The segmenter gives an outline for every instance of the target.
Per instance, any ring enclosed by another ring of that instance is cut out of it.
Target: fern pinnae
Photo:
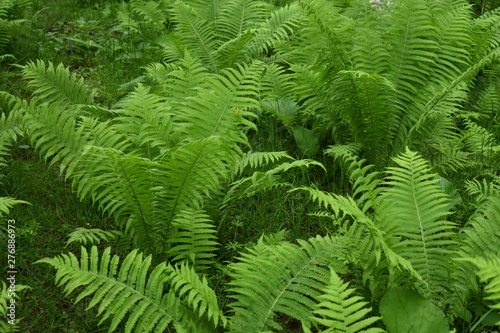
[[[35,88],[34,95],[38,97],[42,102],[46,102],[51,104],[55,103],[62,106],[73,106],[81,104],[93,104],[93,94],[85,89],[83,79],[77,79],[76,74],[70,75],[69,69],[60,64],[56,67],[49,61],[47,65],[42,61],[38,59],[36,63],[30,62],[23,67],[23,73],[25,78],[30,80],[28,86]]]
[[[214,53],[217,47],[217,42],[216,37],[209,23],[195,14],[197,13],[187,4],[181,1],[174,2],[173,11],[173,17],[177,24],[175,31],[182,37],[183,43],[190,53],[201,60],[213,70],[217,72],[219,68],[217,60]]]
[[[429,173],[430,169],[427,162],[415,153],[408,150],[394,160],[399,166],[388,168],[390,174],[386,182],[388,186],[382,195],[385,204],[379,208],[382,219],[381,223],[388,226],[398,221],[398,226],[394,228],[387,227],[393,236],[403,237],[403,241],[396,245],[394,251],[409,261],[418,273],[424,278],[428,285],[419,285],[421,292],[428,296],[435,296],[447,285],[446,281],[448,277],[447,267],[450,265],[449,258],[442,254],[450,253],[451,247],[456,243],[453,241],[455,224],[443,219],[452,213],[448,211],[449,206],[449,199],[438,187],[434,175]]]
[[[48,263],[57,269],[56,278],[58,285],[65,285],[65,292],[69,294],[80,286],[86,286],[85,290],[78,295],[77,301],[94,294],[88,308],[93,307],[100,303],[98,314],[101,318],[101,322],[113,316],[109,331],[116,329],[119,323],[125,320],[127,321],[127,333],[135,329],[139,330],[149,326],[148,332],[152,332],[155,328],[164,327],[175,320],[165,309],[163,305],[163,286],[167,281],[167,268],[163,263],[158,266],[147,276],[151,260],[150,256],[145,259],[135,249],[123,261],[122,266],[118,270],[119,258],[115,255],[111,260],[110,247],[102,253],[100,260],[97,248],[93,247],[89,255],[86,249],[82,248],[81,262],[71,253],[54,258],[45,258],[36,263]],[[155,320],[151,320],[145,309],[155,308]],[[125,319],[126,313],[130,313],[130,317]],[[147,287],[143,288],[147,279]]]
[[[201,210],[192,210],[187,209],[178,213],[172,224],[172,226],[169,230],[169,234],[166,242],[171,245],[166,251],[173,262],[182,261],[190,263],[198,272],[210,268],[211,260],[215,255],[213,251],[217,250],[216,233],[214,225],[206,214]]]
[[[318,235],[317,239],[312,238],[309,242],[302,243],[300,247],[289,243],[282,243],[276,246],[264,244],[262,238],[257,245],[247,253],[243,253],[239,262],[232,265],[234,271],[231,291],[235,292],[235,301],[231,306],[238,315],[233,318],[231,330],[238,332],[244,329],[249,332],[260,332],[267,329],[281,329],[279,325],[274,318],[277,312],[289,315],[297,319],[307,321],[307,315],[314,303],[312,301],[327,282],[328,272],[326,265],[334,265],[339,268],[343,267],[343,260],[337,256],[343,257],[341,244],[337,244],[335,239],[328,236],[323,238]]]
[[[92,244],[100,244],[101,241],[108,241],[116,238],[122,234],[118,231],[106,231],[99,229],[95,228],[91,229],[82,228],[78,228],[70,234],[69,238],[66,244],[66,246],[74,242],[78,242],[84,244],[84,245],[88,243]]]
[[[353,289],[348,289],[348,283],[344,284],[332,268],[329,284],[324,289],[325,293],[318,296],[318,302],[313,312],[312,320],[317,323],[327,328],[321,332],[330,333],[341,331],[351,333],[361,332],[370,333],[381,333],[386,332],[382,329],[378,328],[367,328],[382,318],[368,315],[372,309],[366,307],[367,302],[362,301],[362,297],[351,295],[356,291]],[[311,332],[307,328],[306,332]]]
[[[209,321],[213,321],[215,327],[219,325],[219,324],[226,325],[227,320],[220,309],[215,292],[208,286],[208,281],[204,276],[200,277],[192,267],[185,263],[181,263],[180,265],[173,266],[169,266],[170,276],[169,283],[171,287],[176,293],[179,298],[188,305],[191,310],[200,318],[206,315]]]

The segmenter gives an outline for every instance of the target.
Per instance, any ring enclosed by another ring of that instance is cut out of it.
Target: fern
[[[459,249],[457,253],[457,258],[486,258],[496,256],[500,254],[500,248],[498,245],[498,239],[500,236],[500,228],[497,222],[500,217],[500,198],[497,196],[485,199],[480,205],[476,213],[473,215],[457,237],[457,241],[460,245]],[[466,299],[471,292],[478,293],[479,287],[474,276],[477,271],[472,264],[457,259],[457,265],[453,275],[457,292],[462,299]]]
[[[2,0],[0,3],[0,57],[3,59],[10,55],[3,54],[13,34],[17,28],[29,22],[28,20],[20,18],[14,17],[13,12],[17,7],[21,7],[21,9],[29,9],[30,5],[30,1],[12,0]]]
[[[443,219],[449,215],[449,199],[438,187],[434,175],[429,173],[430,169],[426,161],[413,152],[407,150],[407,152],[394,159],[398,166],[388,168],[389,174],[385,183],[387,187],[381,195],[381,204],[377,212],[385,230],[391,230],[391,236],[401,240],[395,245],[394,251],[410,262],[415,269],[424,279],[425,283],[416,285],[425,297],[436,296],[447,286],[449,263],[447,256],[451,255],[454,224]]]
[[[169,237],[165,241],[171,245],[167,252],[172,261],[185,261],[199,271],[206,270],[210,265],[215,256],[213,252],[217,250],[217,245],[214,227],[207,215],[200,211],[185,210],[179,213],[173,222]]]
[[[232,319],[231,332],[260,332],[272,329],[279,330],[280,326],[276,319],[277,313],[281,313],[306,322],[310,321],[308,314],[314,307],[314,299],[319,296],[320,292],[328,283],[329,273],[328,264],[339,269],[343,268],[342,262],[345,255],[342,248],[348,243],[339,243],[337,239],[319,236],[308,241],[300,241],[300,246],[283,242],[275,246],[265,244],[261,239],[255,247],[248,249],[248,253],[243,253],[237,262],[231,265],[233,279],[230,283],[235,300],[230,306],[235,314]]]
[[[107,319],[111,318],[109,332],[114,331],[122,321],[125,325],[124,332],[134,332],[138,331],[149,332],[163,331],[171,325],[179,327],[185,327],[190,323],[184,323],[185,318],[192,316],[212,322],[214,327],[224,322],[225,318],[219,310],[215,294],[208,285],[206,279],[199,278],[192,268],[186,265],[175,267],[163,264],[158,265],[150,273],[151,255],[145,258],[136,250],[132,251],[123,261],[119,268],[119,257],[115,255],[111,258],[111,249],[107,248],[100,257],[95,245],[89,253],[83,246],[80,261],[71,253],[54,258],[46,258],[36,262],[49,264],[57,269],[56,282],[61,286],[65,286],[65,292],[69,294],[79,287],[86,287],[83,291],[79,293],[76,303],[87,297],[93,295],[88,308],[92,308],[99,304],[98,313],[101,317],[101,323]]]
[[[252,38],[249,42],[246,47],[249,52],[248,57],[254,57],[266,51],[276,49],[279,44],[289,39],[289,38],[299,26],[302,22],[302,14],[300,8],[297,4],[292,4],[278,9],[278,10],[272,12],[270,16],[266,21],[259,24]]]
[[[494,197],[499,195],[500,191],[500,185],[499,183],[500,179],[497,177],[493,182],[489,182],[484,178],[481,183],[479,180],[474,179],[466,182],[466,189],[469,195],[476,196],[476,202],[481,203],[489,197]]]
[[[289,162],[284,162],[266,172],[256,171],[250,176],[241,178],[231,184],[224,197],[221,204],[220,209],[224,209],[231,203],[254,195],[259,192],[269,191],[275,189],[283,187],[292,187],[292,185],[282,181],[280,175],[281,174],[293,168],[297,168],[308,167],[314,165],[322,167],[324,170],[324,166],[320,163],[312,160],[300,160],[287,163]],[[257,154],[257,156],[253,156],[255,153],[249,156],[259,158],[272,156],[274,154]],[[254,163],[256,162],[251,160],[246,162]]]
[[[313,321],[327,328],[321,331],[325,333],[342,332],[347,332],[351,333],[360,332],[373,333],[386,331],[379,328],[366,328],[381,319],[378,317],[367,317],[372,309],[366,308],[367,302],[362,302],[362,297],[351,295],[356,291],[353,289],[348,289],[348,283],[344,283],[332,269],[329,284],[325,289],[325,293],[318,296],[319,303],[313,312],[314,316]],[[311,332],[309,329],[305,332]]]
[[[19,305],[16,303],[19,298],[20,294],[23,290],[32,289],[25,285],[16,284],[12,290],[10,285],[8,288],[4,281],[2,285],[0,289],[0,328],[3,332],[7,333],[14,332],[18,332],[19,328],[18,324],[21,318],[16,318],[16,315],[12,316],[9,308],[13,304],[18,307]]]
[[[325,149],[325,154],[331,155],[336,159],[340,159],[352,185],[353,189],[353,198],[359,197],[357,200],[358,205],[363,205],[362,209],[365,214],[375,203],[375,199],[379,194],[381,190],[379,186],[382,182],[379,178],[379,172],[370,170],[374,168],[374,165],[369,165],[363,166],[366,162],[366,160],[360,160],[354,153],[357,149],[352,146],[333,146],[326,150]]]
[[[489,306],[493,309],[500,309],[500,293],[499,289],[500,265],[500,259],[497,255],[492,257],[488,257],[468,258],[467,260],[476,266],[479,270],[476,275],[482,280],[480,281],[487,283],[485,289],[485,290],[488,295],[485,299],[492,302]],[[500,323],[496,323],[497,326]]]
[[[186,47],[190,54],[193,55],[199,59],[210,68],[216,70],[218,69],[217,58],[214,54],[217,48],[217,44],[216,37],[212,30],[209,22],[197,16],[193,8],[192,8],[183,2],[179,1],[173,5],[173,18],[177,23],[176,30],[176,34],[182,41],[181,51]],[[167,47],[165,50],[167,56],[174,54],[171,50],[172,46],[168,46]]]
[[[93,94],[86,89],[82,78],[78,79],[75,73],[70,75],[69,69],[60,64],[56,67],[50,62],[47,64],[40,60],[36,62],[30,62],[26,65],[22,67],[24,77],[30,81],[28,86],[34,89],[33,94],[42,102],[46,102],[50,104],[57,103],[61,107],[75,106],[82,104],[92,104],[93,100]]]
[[[100,229],[92,228],[94,229],[78,228],[70,234],[69,238],[66,244],[66,246],[72,243],[77,242],[86,245],[88,242],[92,245],[96,244],[100,244],[101,240],[106,242],[112,240],[120,236],[121,236],[121,232],[117,231],[105,231]]]

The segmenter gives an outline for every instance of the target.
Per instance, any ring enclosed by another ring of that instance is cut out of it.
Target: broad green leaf
[[[380,312],[387,329],[388,333],[448,333],[449,329],[447,320],[443,311],[429,300],[412,290],[398,287],[395,287],[388,290],[382,299],[380,305]]]

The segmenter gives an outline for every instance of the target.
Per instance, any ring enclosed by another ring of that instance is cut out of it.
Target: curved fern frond
[[[500,256],[491,256],[489,257],[466,258],[465,260],[475,265],[479,270],[476,275],[482,280],[480,281],[487,283],[485,289],[485,290],[488,295],[485,299],[492,302],[489,306],[493,309],[500,309],[500,288],[499,290],[500,282]],[[500,323],[496,323],[496,325],[500,324]]]
[[[239,175],[247,168],[255,169],[256,168],[265,166],[279,161],[285,159],[294,159],[284,151],[282,152],[249,152],[244,154],[237,162],[234,167],[234,174]]]
[[[382,188],[378,186],[383,182],[379,177],[380,173],[377,171],[371,171],[374,167],[374,165],[365,163],[368,161],[358,158],[355,154],[358,148],[354,146],[338,145],[325,150],[325,154],[333,156],[335,160],[341,159],[344,171],[345,170],[351,182],[353,191],[352,195],[357,201],[358,205],[362,207],[362,210],[365,214],[369,209],[373,207],[376,198],[382,190]]]
[[[489,182],[485,179],[482,180],[482,182],[476,179],[466,181],[465,187],[469,195],[476,196],[476,202],[481,203],[489,197],[494,197],[500,195],[500,177],[497,177],[493,182]]]
[[[113,149],[91,146],[86,148],[80,160],[81,166],[74,176],[74,184],[80,197],[90,196],[103,211],[115,216],[118,223],[127,225],[126,232],[133,238],[136,245],[146,249],[151,253],[155,253],[157,244],[152,233],[152,229],[158,209],[155,209],[154,202],[153,180],[150,160],[121,152]]]
[[[29,286],[17,284],[8,286],[2,280],[2,284],[0,290],[0,331],[7,333],[12,333],[20,331],[18,325],[21,318],[17,317],[16,319],[16,314],[11,312],[9,308],[12,304],[17,305],[12,301],[16,302],[19,298],[20,294],[23,290],[31,289]]]
[[[500,256],[500,196],[486,198],[480,205],[477,211],[468,222],[457,237],[457,241],[460,246],[457,252],[457,258],[486,258],[493,256]],[[479,292],[477,281],[474,277],[476,270],[470,263],[466,262],[461,263],[458,259],[457,267],[453,275],[458,293],[464,299],[468,296],[470,291],[477,293]]]
[[[30,80],[27,86],[34,89],[33,95],[42,102],[46,102],[50,104],[56,104],[62,107],[75,106],[83,104],[93,104],[93,93],[88,91],[85,86],[84,82],[82,78],[78,79],[77,74],[70,74],[69,69],[60,64],[56,67],[50,62],[47,64],[40,59],[35,62],[30,62],[26,65],[22,66],[24,78]]]
[[[273,11],[268,19],[260,24],[247,47],[250,56],[254,57],[257,55],[262,53],[267,50],[271,50],[275,48],[277,44],[287,40],[289,37],[299,25],[302,20],[302,11],[298,4],[292,4],[280,8],[275,11]]]
[[[209,287],[207,279],[203,276],[202,278],[196,271],[186,263],[174,266],[169,265],[168,268],[170,275],[168,281],[171,289],[180,300],[183,303],[200,319],[205,319],[212,323],[214,328],[220,325],[225,327],[227,319],[219,307],[217,297],[214,291]],[[195,329],[193,333],[197,331]]]
[[[19,204],[29,204],[31,203],[22,200],[18,200],[13,198],[7,197],[0,197],[0,216],[5,216],[3,215],[9,214],[10,210],[14,205]]]
[[[265,245],[262,238],[255,247],[248,249],[248,253],[242,253],[239,261],[231,265],[233,279],[230,283],[235,301],[230,305],[235,313],[231,323],[231,332],[260,332],[272,329],[279,330],[281,327],[277,321],[276,314],[281,313],[306,322],[310,321],[309,313],[314,307],[314,300],[320,295],[320,291],[327,285],[329,277],[328,264],[342,270],[345,256],[343,246],[348,246],[339,239],[318,236],[307,241],[301,241],[300,246],[282,242],[278,245]]]
[[[290,187],[292,185],[281,181],[280,174],[285,172],[293,168],[297,168],[308,167],[314,165],[321,167],[325,170],[324,166],[319,162],[311,160],[298,160],[288,163],[289,162],[284,162],[273,168],[264,172],[256,171],[250,176],[241,178],[231,184],[221,204],[221,208],[225,208],[231,202],[252,196],[259,192],[268,191],[272,189],[276,189],[282,187]]]
[[[46,161],[50,160],[51,165],[59,162],[60,172],[61,174],[66,171],[66,177],[69,177],[79,162],[79,158],[86,144],[90,143],[92,139],[89,132],[86,131],[84,127],[78,126],[74,114],[62,110],[55,104],[50,105],[46,104],[36,106],[34,101],[29,102],[20,102],[19,108],[15,112],[14,117],[18,120],[21,127],[28,136],[33,147],[40,155]]]
[[[348,289],[349,284],[342,281],[333,269],[331,271],[331,276],[328,284],[323,293],[317,297],[319,302],[316,306],[313,312],[313,321],[325,328],[319,331],[323,333],[345,332],[354,333],[358,332],[369,333],[381,333],[386,332],[382,329],[378,328],[367,328],[382,318],[369,315],[372,309],[365,306],[369,303],[364,301],[362,297],[352,295],[356,289]],[[310,330],[305,331],[310,333]]]
[[[66,246],[74,242],[77,242],[85,245],[88,243],[92,245],[99,244],[103,241],[107,242],[116,238],[122,235],[122,233],[118,231],[106,231],[99,229],[95,228],[91,229],[83,228],[77,228],[76,230],[69,234],[69,238],[66,244]]]
[[[305,187],[292,190],[304,190],[308,192],[313,200],[317,202],[326,209],[330,209],[334,211],[337,220],[336,223],[340,225],[340,231],[354,239],[359,241],[358,247],[359,253],[359,263],[368,269],[375,269],[370,266],[378,266],[381,262],[383,253],[392,266],[408,272],[418,280],[422,280],[421,275],[412,266],[411,262],[397,253],[392,248],[394,241],[387,236],[390,230],[388,225],[380,224],[360,209],[355,200],[350,197],[346,197],[335,194],[323,192],[316,189]],[[340,216],[344,217],[348,216],[351,219],[339,219]]]
[[[114,331],[123,320],[126,324],[125,332],[133,332],[140,330],[147,332],[164,331],[172,321],[178,320],[173,313],[169,313],[169,305],[176,301],[166,297],[165,286],[169,276],[166,264],[160,264],[150,274],[151,256],[145,258],[136,250],[132,251],[123,261],[119,268],[119,257],[115,255],[111,258],[111,248],[107,248],[100,257],[97,247],[93,246],[89,255],[86,249],[82,247],[80,260],[72,253],[61,255],[55,258],[47,258],[37,261],[37,263],[46,263],[57,269],[56,282],[58,286],[64,286],[64,291],[68,295],[78,287],[85,286],[83,292],[79,293],[76,302],[88,296],[93,296],[88,308],[92,308],[100,303],[98,315],[102,316],[101,323],[108,318],[113,317],[108,331]]]
[[[59,286],[64,286],[64,291],[69,294],[79,287],[86,287],[76,298],[76,303],[89,296],[93,296],[87,308],[96,307],[99,303],[98,314],[101,318],[101,323],[110,317],[109,332],[115,330],[121,322],[125,324],[125,332],[153,332],[164,331],[171,325],[185,327],[190,323],[182,323],[186,320],[194,320],[194,327],[197,322],[204,317],[213,322],[213,327],[224,322],[225,318],[220,311],[215,294],[204,278],[200,278],[193,269],[186,265],[175,267],[161,263],[150,272],[151,256],[144,258],[137,250],[131,251],[119,266],[119,256],[111,256],[111,248],[107,248],[99,257],[97,247],[93,246],[89,254],[83,246],[80,260],[72,253],[62,255],[55,258],[44,258],[36,263],[47,263],[57,269],[56,282]],[[198,320],[192,319],[194,315]]]

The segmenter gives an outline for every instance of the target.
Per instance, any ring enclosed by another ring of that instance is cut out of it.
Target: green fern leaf
[[[102,317],[101,322],[111,317],[109,332],[114,331],[121,322],[125,323],[125,332],[134,332],[138,331],[149,332],[164,331],[171,324],[182,327],[190,324],[182,322],[193,319],[195,328],[197,322],[204,316],[213,323],[213,327],[225,322],[225,318],[219,309],[215,294],[208,284],[205,278],[200,278],[193,269],[186,265],[178,267],[167,266],[163,263],[157,266],[150,272],[151,256],[145,258],[135,250],[125,257],[119,269],[119,259],[116,255],[111,257],[111,249],[107,248],[99,258],[97,247],[93,246],[90,253],[83,247],[80,261],[71,253],[54,258],[45,258],[37,262],[50,264],[57,269],[56,282],[59,286],[65,286],[65,292],[69,294],[79,287],[86,287],[76,298],[76,303],[84,298],[93,295],[88,307],[91,308],[99,304],[98,315]],[[181,306],[181,302],[187,306]],[[198,318],[193,318],[193,314]]]
[[[85,246],[88,242],[92,245],[96,244],[100,244],[101,241],[106,241],[112,240],[119,236],[121,236],[121,232],[117,231],[106,231],[99,229],[95,229],[78,228],[70,234],[69,238],[66,244],[66,246],[74,242],[82,243]]]
[[[447,284],[449,261],[451,254],[451,246],[455,244],[452,240],[454,236],[454,224],[443,219],[451,213],[447,210],[450,206],[449,199],[440,189],[437,184],[437,180],[431,172],[427,162],[415,153],[408,150],[394,160],[398,167],[388,168],[389,175],[385,184],[387,187],[382,194],[378,212],[381,219],[381,224],[386,226],[383,230],[391,230],[389,235],[402,239],[399,243],[395,244],[394,251],[409,261],[417,272],[424,278],[425,283],[417,285],[423,296],[437,295]]]
[[[24,285],[16,284],[12,290],[12,286],[7,287],[7,285],[2,280],[2,284],[0,290],[0,331],[7,333],[13,333],[19,331],[19,321],[22,319],[11,313],[9,307],[12,303],[12,301],[17,302],[19,299],[20,294],[23,290],[32,289],[28,286]],[[14,305],[19,306],[15,302]]]
[[[215,255],[213,252],[217,250],[217,245],[214,227],[208,216],[201,211],[190,210],[186,210],[177,214],[167,239],[167,243],[171,244],[171,248],[166,251],[172,261],[183,261],[187,262],[199,271],[209,268],[212,259]]]
[[[30,62],[26,65],[22,67],[25,79],[31,80],[27,85],[35,90],[33,94],[42,102],[46,102],[51,104],[55,103],[62,107],[73,106],[83,104],[93,104],[93,94],[85,88],[83,79],[78,79],[75,73],[71,75],[69,69],[60,64],[56,67],[50,62],[47,64],[38,59],[36,63]]]
[[[487,283],[485,289],[486,293],[489,295],[484,298],[492,302],[489,306],[494,309],[500,309],[500,256],[490,256],[488,257],[483,257],[471,258],[465,259],[475,265],[479,270],[476,275],[482,280],[480,281]],[[500,323],[496,323],[496,325],[500,324]]]
[[[126,332],[132,332],[132,329],[141,330],[147,326],[163,331],[172,321],[176,320],[166,309],[163,303],[167,301],[163,293],[164,286],[168,279],[167,267],[163,264],[158,265],[149,275],[148,270],[151,263],[151,257],[144,258],[135,250],[126,257],[120,268],[118,268],[119,260],[118,256],[111,257],[111,249],[107,248],[99,258],[98,249],[94,246],[89,254],[86,249],[82,247],[82,252],[80,261],[71,253],[54,258],[45,258],[36,263],[46,263],[57,269],[56,282],[59,286],[65,286],[64,291],[69,294],[78,287],[85,286],[84,290],[77,296],[76,302],[90,295],[94,295],[90,303],[89,309],[100,303],[98,315],[102,316],[101,322],[112,316],[109,332],[115,330],[120,322],[124,321],[128,322],[138,320],[127,325]],[[148,308],[153,308],[155,315],[151,318],[145,315]],[[128,319],[124,319],[126,314],[130,314]],[[145,332],[152,332],[156,330],[150,329]]]
[[[351,295],[356,291],[353,289],[348,289],[348,283],[344,283],[332,269],[329,283],[325,289],[323,294],[320,294],[317,298],[319,302],[316,306],[313,312],[313,321],[327,328],[321,331],[325,333],[343,332],[350,333],[363,332],[367,333],[386,332],[379,328],[366,328],[381,319],[380,317],[368,316],[372,309],[365,307],[368,303],[363,301],[362,297]]]
[[[231,305],[235,314],[232,320],[231,331],[238,332],[260,332],[270,329],[281,329],[275,317],[276,313],[283,313],[299,320],[308,321],[308,314],[312,309],[314,305],[313,299],[319,296],[319,291],[328,283],[329,271],[326,265],[332,265],[342,269],[344,256],[342,247],[348,244],[339,243],[339,239],[318,236],[307,241],[302,241],[299,246],[283,242],[278,245],[266,245],[261,239],[257,245],[241,255],[237,263],[232,264],[233,278],[231,285],[235,300]]]
[[[472,216],[467,224],[461,231],[457,238],[457,240],[460,245],[457,255],[458,258],[482,258],[492,257],[500,255],[500,227],[496,221],[500,221],[500,196],[495,197],[488,197],[481,203],[476,213]],[[477,293],[480,291],[476,279],[472,277],[477,273],[475,268],[470,263],[461,261],[458,259],[458,263],[453,275],[455,282],[455,286],[459,291],[460,296],[464,298],[468,296],[470,291]]]

